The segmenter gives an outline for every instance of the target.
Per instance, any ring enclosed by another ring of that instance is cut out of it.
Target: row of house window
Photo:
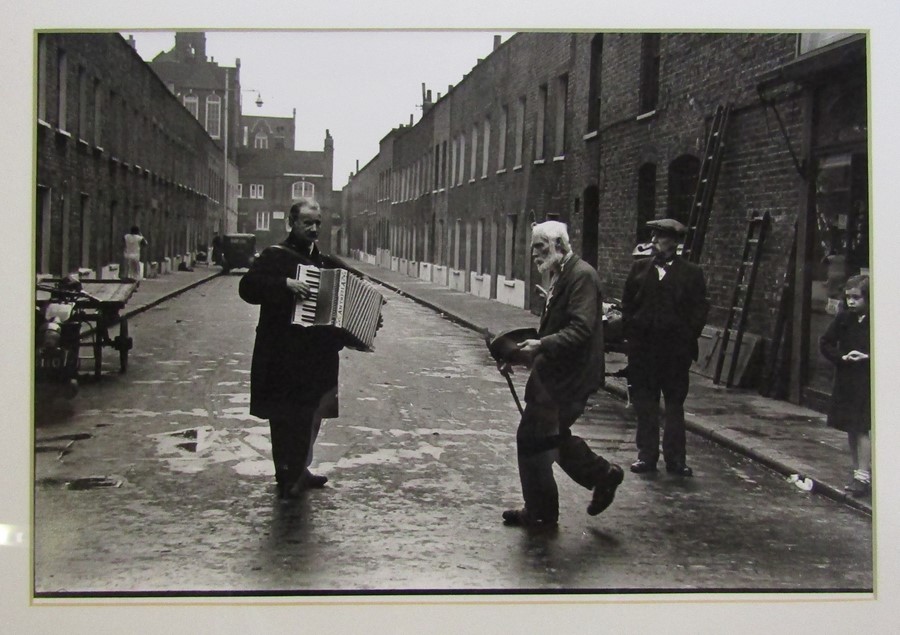
[[[45,35],[38,39],[38,80],[37,113],[38,122],[46,126],[55,127],[61,135],[92,145],[124,162],[150,169],[175,181],[189,186],[215,200],[220,199],[222,182],[221,177],[212,170],[191,170],[189,160],[182,158],[182,152],[172,152],[181,145],[165,131],[163,124],[154,116],[128,104],[124,95],[105,85],[100,76],[92,76],[88,68],[77,59],[71,60],[68,52],[61,47],[56,49],[54,60]],[[70,100],[71,89],[77,90],[77,99]],[[70,101],[74,101],[74,113],[70,107]],[[56,97],[51,104],[51,95]]]
[[[380,174],[376,194],[368,198],[375,201],[405,202],[424,195],[463,185],[466,181],[467,167],[469,184],[489,177],[491,154],[492,120],[489,115],[480,123],[474,123],[469,133],[461,132],[448,142],[444,141],[435,145],[432,153],[428,153],[412,164],[397,171],[389,168]],[[569,87],[569,76],[565,74],[538,87],[534,155],[534,164],[539,165],[549,160],[563,160],[566,152],[566,124]],[[517,99],[510,114],[510,105],[501,105],[498,115],[496,161],[496,174],[504,174],[508,168],[510,144],[512,148],[513,171],[523,168],[527,98],[522,96]],[[655,111],[659,93],[660,53],[660,35],[656,33],[642,34],[638,117]],[[603,40],[603,33],[592,38],[588,91],[587,130],[584,138],[597,134],[600,123],[600,98]],[[479,140],[481,144],[481,163],[478,162]]]
[[[315,198],[315,185],[307,181],[299,181],[293,183],[291,189],[291,199],[297,199],[303,197]],[[264,184],[258,184],[250,183],[248,191],[248,197],[252,199],[264,199]],[[238,198],[244,198],[243,188],[243,184],[238,184]]]
[[[468,174],[468,183],[474,183],[478,178],[487,179],[491,170],[492,119],[489,115],[483,121],[474,123],[469,132],[461,132],[448,142],[444,141],[434,146],[433,158],[425,156],[397,172],[389,169],[380,175],[378,201],[402,202],[412,200],[429,192],[437,192],[464,184]],[[539,88],[534,162],[540,164],[551,158],[556,161],[564,159],[566,148],[566,125],[568,90],[568,75],[556,78],[551,102],[550,84],[543,84]],[[514,135],[515,150],[513,170],[521,169],[523,160],[526,107],[526,97],[518,98],[515,108],[515,128],[509,128],[509,106],[502,105],[498,114],[499,122],[494,166],[497,174],[506,172],[508,165],[507,149],[510,135]],[[547,156],[551,137],[553,141],[552,156]]]

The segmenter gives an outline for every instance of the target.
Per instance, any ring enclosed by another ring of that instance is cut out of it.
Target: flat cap
[[[646,223],[646,226],[658,232],[679,235],[685,235],[687,227],[675,219],[665,218],[663,219],[657,219]]]

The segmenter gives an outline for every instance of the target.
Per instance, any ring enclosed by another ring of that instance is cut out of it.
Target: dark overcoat
[[[666,333],[653,332],[654,326],[643,321],[641,309],[649,301],[648,288],[652,276],[654,280],[659,276],[653,258],[645,258],[635,262],[626,280],[622,301],[623,328],[625,338],[632,349],[645,344],[657,344],[661,335],[665,337],[664,341],[669,350],[687,352],[695,361],[699,357],[698,341],[707,318],[709,306],[706,296],[706,286],[702,268],[675,255],[659,285],[668,285],[674,296],[674,314],[666,317]]]
[[[322,268],[336,268],[337,262],[319,253],[318,248],[300,244],[290,236],[282,243],[265,248],[241,280],[239,286],[240,297],[248,303],[260,306],[259,317],[251,366],[251,391],[250,414],[265,419],[294,416],[300,408],[318,405],[321,397],[338,385],[339,352],[343,346],[338,336],[323,327],[307,327],[291,324],[296,298],[287,288],[287,278],[296,278],[298,264],[312,265]]]
[[[605,380],[605,363],[603,351],[602,294],[599,276],[592,266],[573,254],[563,265],[558,277],[552,286],[550,298],[542,314],[538,336],[541,340],[540,351],[534,362],[533,368],[550,397],[560,405],[584,400],[603,385]],[[526,402],[536,398],[534,382],[530,382],[526,389]]]
[[[843,311],[837,315],[820,339],[820,350],[825,357],[836,366],[833,387],[827,422],[829,426],[848,432],[864,432],[870,430],[871,423],[870,366],[871,359],[856,361],[844,361],[841,357],[854,349],[869,355],[870,347],[868,315],[860,321],[857,315],[849,311]]]

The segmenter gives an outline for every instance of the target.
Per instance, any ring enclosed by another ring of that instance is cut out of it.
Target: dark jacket
[[[336,262],[320,254],[316,246],[310,255],[308,247],[295,243],[290,235],[282,243],[265,248],[238,284],[240,297],[250,304],[261,305],[251,367],[251,391],[250,414],[262,418],[289,417],[295,414],[300,407],[317,405],[322,396],[338,384],[339,353],[343,345],[338,337],[323,327],[306,327],[290,324],[297,298],[286,287],[286,278],[296,278],[298,264],[313,265],[322,268],[336,268]]]
[[[869,319],[867,315],[860,323],[857,315],[848,311],[843,311],[837,315],[820,339],[820,349],[825,358],[835,365],[835,374],[831,402],[828,413],[828,425],[847,432],[863,432],[870,430],[871,420],[870,359],[857,361],[844,361],[841,357],[854,349],[869,355],[870,347]]]
[[[698,339],[706,322],[709,306],[706,296],[706,286],[702,268],[675,255],[663,279],[658,282],[657,290],[664,285],[673,296],[672,315],[662,316],[663,320],[651,323],[647,315],[658,274],[653,258],[645,258],[635,262],[626,280],[622,301],[622,310],[624,335],[631,350],[664,343],[668,350],[687,352],[695,361],[698,357]]]
[[[540,351],[533,364],[533,374],[537,373],[543,386],[553,401],[563,404],[584,400],[604,384],[605,366],[603,350],[602,305],[602,294],[599,276],[594,268],[574,254],[564,265],[552,289],[552,295],[542,314],[538,335],[541,341]],[[535,398],[533,384],[526,388],[526,401]]]

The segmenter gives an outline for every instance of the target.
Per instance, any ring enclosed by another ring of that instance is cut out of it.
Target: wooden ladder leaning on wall
[[[687,232],[681,256],[693,263],[697,263],[701,253],[712,206],[712,203],[725,146],[725,134],[732,107],[730,103],[717,106],[712,123],[700,167],[697,184],[687,224]]]

